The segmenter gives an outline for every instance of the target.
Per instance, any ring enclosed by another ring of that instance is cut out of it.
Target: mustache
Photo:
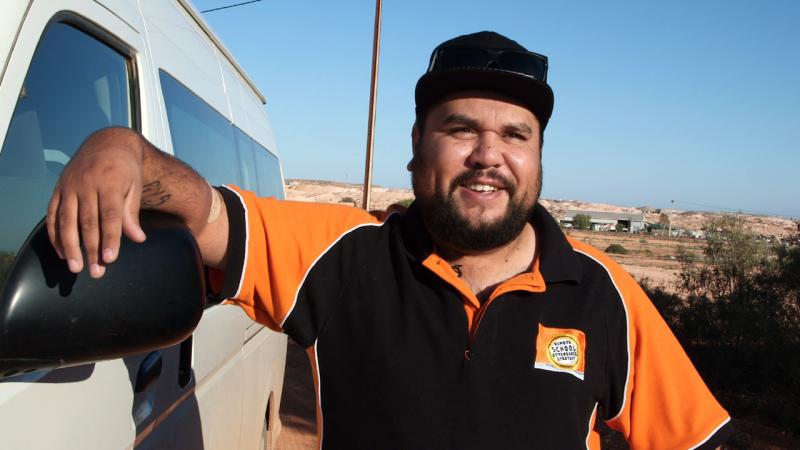
[[[451,183],[450,187],[449,194],[453,194],[456,189],[460,186],[469,184],[474,180],[481,178],[488,178],[499,183],[502,188],[508,191],[509,195],[513,195],[516,190],[516,184],[493,169],[470,169],[456,176]]]

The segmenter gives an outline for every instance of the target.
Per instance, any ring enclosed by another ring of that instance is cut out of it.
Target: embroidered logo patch
[[[582,380],[584,379],[586,338],[582,331],[575,329],[550,328],[539,324],[536,346],[535,368],[551,371],[568,373]]]

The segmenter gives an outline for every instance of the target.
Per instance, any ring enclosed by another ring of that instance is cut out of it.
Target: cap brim
[[[446,96],[460,91],[473,90],[482,90],[500,93],[520,102],[533,112],[539,121],[543,131],[546,126],[552,114],[554,100],[553,93],[549,85],[534,78],[499,70],[485,69],[459,69],[436,71],[427,73],[418,80],[415,91],[415,100],[418,111],[428,109]]]

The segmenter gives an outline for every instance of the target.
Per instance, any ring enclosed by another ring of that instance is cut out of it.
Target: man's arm
[[[217,192],[199,175],[183,162],[155,148],[137,132],[124,128],[107,128],[92,134],[83,144],[62,173],[49,204],[46,221],[49,237],[60,257],[66,260],[70,271],[77,273],[83,269],[84,263],[80,248],[82,240],[91,276],[97,278],[104,274],[106,265],[117,259],[122,233],[135,242],[143,242],[146,237],[138,222],[139,209],[155,210],[171,213],[182,218],[198,242],[205,264],[224,270],[228,238],[228,225],[227,214]]]

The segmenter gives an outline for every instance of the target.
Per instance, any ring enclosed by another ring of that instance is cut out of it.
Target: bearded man
[[[108,129],[91,136],[65,171],[54,194],[47,218],[51,239],[73,272],[83,269],[78,234],[80,228],[92,276],[99,276],[116,257],[121,232],[139,242],[144,238],[136,218],[141,205],[182,216],[197,239],[215,291],[244,310],[253,319],[288,335],[308,349],[316,379],[319,435],[323,449],[433,449],[600,448],[595,423],[599,418],[624,435],[633,448],[715,448],[728,436],[730,418],[712,396],[646,295],[627,273],[601,252],[566,237],[540,204],[542,137],[553,108],[553,92],[546,82],[547,59],[496,33],[483,32],[454,38],[438,46],[416,88],[417,119],[412,131],[413,158],[409,164],[416,200],[404,214],[393,214],[381,223],[362,210],[336,205],[303,204],[258,197],[231,185],[212,189],[198,174],[127,129]],[[159,183],[158,204],[153,206],[141,186]],[[99,203],[107,213],[97,219]]]

